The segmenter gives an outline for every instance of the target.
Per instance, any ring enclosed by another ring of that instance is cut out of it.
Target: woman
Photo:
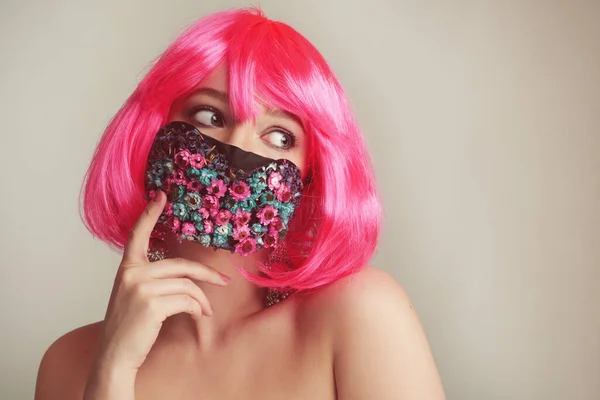
[[[246,9],[214,13],[195,22],[164,52],[108,126],[92,160],[83,189],[84,223],[95,236],[124,252],[104,320],[69,332],[52,344],[41,360],[35,399],[398,399],[444,399],[444,393],[424,334],[410,302],[400,285],[384,272],[366,265],[374,250],[379,229],[381,207],[368,155],[344,91],[319,52],[303,37],[287,25],[267,19],[259,9]],[[234,187],[244,172],[240,167],[239,154],[261,161],[248,167],[251,175],[260,168],[272,168],[264,178]],[[175,138],[178,147],[160,154],[160,141]],[[195,146],[197,142],[208,143],[201,154],[190,153],[184,145]],[[228,172],[219,180],[216,171],[221,161]],[[197,173],[197,179],[185,180],[185,173]],[[267,199],[255,190],[271,193]]]

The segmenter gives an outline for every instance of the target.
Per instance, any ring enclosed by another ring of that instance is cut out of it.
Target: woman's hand
[[[104,322],[100,351],[95,362],[95,367],[90,376],[95,388],[87,391],[85,398],[104,398],[104,396],[88,395],[90,391],[96,391],[101,384],[98,380],[109,381],[113,376],[130,377],[134,380],[138,370],[145,360],[157,338],[163,322],[170,316],[180,313],[189,313],[195,320],[213,314],[207,297],[193,281],[202,281],[221,286],[228,284],[229,278],[214,269],[197,262],[179,258],[162,260],[150,263],[146,257],[150,235],[165,205],[166,195],[159,190],[153,200],[149,202],[130,234],[115,280]]]

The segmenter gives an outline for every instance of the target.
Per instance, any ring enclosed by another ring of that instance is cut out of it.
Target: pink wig
[[[381,219],[381,205],[369,156],[346,95],[324,58],[309,41],[288,25],[267,19],[259,9],[250,8],[219,12],[203,17],[190,26],[166,49],[108,125],[97,147],[86,176],[81,195],[83,221],[91,233],[114,248],[122,250],[132,227],[146,205],[144,179],[147,158],[156,133],[167,121],[171,105],[177,99],[190,93],[221,63],[228,67],[228,90],[232,111],[240,122],[256,117],[255,101],[258,94],[265,105],[292,112],[302,121],[309,143],[305,170],[313,180],[305,187],[303,200],[286,239],[292,259],[293,270],[276,266],[268,270],[261,269],[267,276],[257,276],[241,271],[248,279],[262,286],[306,290],[324,285],[357,271],[367,263],[375,250]]]

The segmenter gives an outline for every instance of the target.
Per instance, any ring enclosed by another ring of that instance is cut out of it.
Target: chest
[[[165,399],[239,400],[296,399],[335,400],[335,389],[331,353],[327,344],[317,332],[299,329],[293,325],[277,325],[244,328],[224,345],[209,354],[198,354],[184,344],[174,344],[157,347],[153,352],[138,375],[136,383],[136,399],[144,400]]]

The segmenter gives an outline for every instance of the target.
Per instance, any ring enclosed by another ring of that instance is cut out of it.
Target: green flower
[[[279,204],[273,205],[277,208],[282,219],[287,221],[290,217],[294,209],[294,208],[293,204],[289,203],[285,203],[277,202]]]

